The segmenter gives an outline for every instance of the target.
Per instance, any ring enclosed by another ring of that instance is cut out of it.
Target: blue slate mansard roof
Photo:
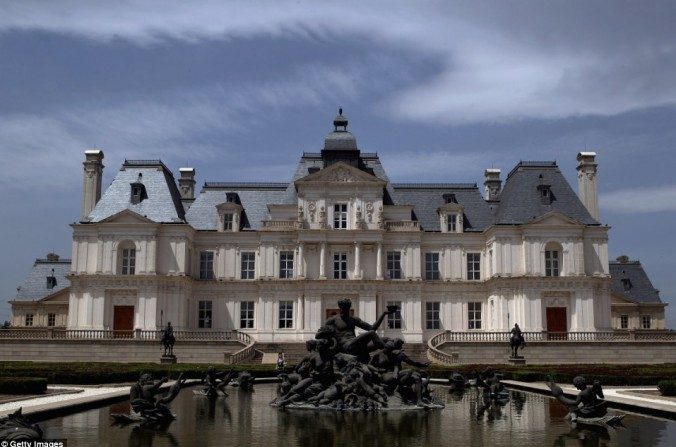
[[[159,160],[126,160],[116,175],[113,181],[90,214],[89,218],[91,222],[98,222],[127,209],[156,222],[173,223],[184,221],[185,214],[176,182],[170,170]],[[145,187],[147,198],[136,204],[131,204],[131,184],[139,181],[139,173],[141,177],[140,181]]]
[[[659,291],[654,287],[649,278],[639,261],[631,261],[627,259],[609,262],[610,273],[612,279],[611,286],[612,292],[621,296],[630,301],[637,303],[662,303],[659,295]]]
[[[31,270],[28,274],[24,282],[18,289],[15,301],[36,301],[52,295],[69,287],[70,283],[68,276],[70,272],[71,264],[71,259],[52,260],[46,259],[36,259]],[[52,276],[52,269],[54,269],[54,276],[56,279],[56,284],[53,288],[48,287],[47,277]]]

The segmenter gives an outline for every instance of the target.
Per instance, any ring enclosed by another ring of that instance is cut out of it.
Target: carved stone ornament
[[[347,169],[343,168],[338,168],[328,174],[326,179],[329,181],[344,182],[352,182],[356,180],[356,179]]]
[[[372,223],[373,208],[373,203],[369,202],[366,205],[366,211],[367,221],[370,223]]]

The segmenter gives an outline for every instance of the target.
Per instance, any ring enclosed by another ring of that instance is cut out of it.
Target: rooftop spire
[[[338,113],[339,114],[335,117],[333,122],[334,126],[334,130],[337,132],[341,131],[342,132],[346,132],[348,123],[347,117],[343,116],[343,111],[342,107],[340,107]],[[340,130],[339,127],[343,127]]]

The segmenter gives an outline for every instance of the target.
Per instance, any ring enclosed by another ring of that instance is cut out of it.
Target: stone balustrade
[[[293,231],[302,229],[304,223],[294,220],[263,220],[261,231]]]
[[[385,221],[385,229],[389,231],[398,232],[403,232],[420,231],[420,226],[418,221]]]

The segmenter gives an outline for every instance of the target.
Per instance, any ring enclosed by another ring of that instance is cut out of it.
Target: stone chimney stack
[[[194,199],[195,179],[195,169],[190,167],[183,167],[179,168],[180,176],[178,183],[179,183],[179,188],[180,194],[182,199]]]
[[[490,168],[485,170],[485,179],[484,183],[485,189],[485,200],[492,201],[499,200],[501,190],[501,186],[502,182],[500,179],[501,169],[496,169]]]
[[[82,204],[81,221],[87,221],[89,215],[101,197],[101,189],[102,175],[104,166],[102,163],[104,156],[103,150],[94,149],[92,150],[86,150],[85,154],[83,184],[83,195]]]
[[[597,164],[595,160],[596,152],[580,152],[577,156],[578,166],[577,166],[579,185],[579,195],[580,199],[585,206],[592,217],[597,220],[599,219],[598,197],[597,186]]]

